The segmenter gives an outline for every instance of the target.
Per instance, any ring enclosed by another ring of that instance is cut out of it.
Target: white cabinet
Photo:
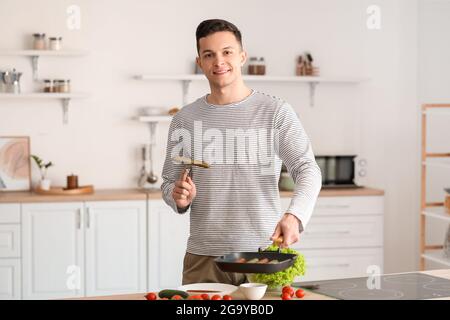
[[[146,256],[146,201],[114,201],[110,202],[86,202],[86,221],[85,225],[86,249],[86,296],[92,296],[125,293],[145,292],[147,283]]]
[[[304,277],[299,277],[296,281],[326,280],[325,279],[367,276],[367,269],[371,267],[383,272],[383,218],[384,196],[350,196],[338,197],[319,197],[310,221],[305,230],[300,236],[300,241],[291,246],[305,255],[306,267],[306,273]],[[291,198],[282,198],[282,208],[286,209],[289,205]]]
[[[23,250],[23,299],[45,299],[71,297],[79,297],[84,295],[84,230],[82,223],[84,210],[83,203],[41,203],[37,204],[22,204]]]
[[[44,299],[100,295],[146,291],[146,202],[142,201],[121,201],[24,204],[22,208],[23,240],[23,298],[28,299]]]
[[[21,298],[20,281],[20,259],[0,259],[0,300],[16,300]]]
[[[21,244],[20,237],[21,233],[20,226],[20,204],[0,204],[0,300],[14,300],[21,299]]]
[[[183,260],[186,250],[189,233],[189,212],[185,213],[181,215],[176,213],[161,200],[148,200],[148,221],[149,243],[148,250],[149,268],[149,283],[148,285],[149,291],[167,288],[175,288],[181,285],[182,281]]]

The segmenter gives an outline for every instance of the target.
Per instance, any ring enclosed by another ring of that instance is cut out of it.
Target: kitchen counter
[[[31,191],[5,192],[0,192],[0,203],[25,203],[48,202],[60,202],[83,201],[103,201],[126,200],[131,200],[162,199],[162,193],[158,190],[149,192],[144,190],[136,189],[105,189],[95,190],[94,194],[84,195],[41,195]],[[385,191],[371,188],[359,188],[357,189],[345,189],[333,190],[331,189],[321,190],[319,197],[352,196],[372,196],[383,195]],[[292,197],[292,192],[280,191],[280,197]]]
[[[145,300],[145,293],[138,293],[136,294],[114,295],[107,296],[87,297],[83,298],[69,299],[72,300]],[[299,300],[335,300],[333,298],[306,290],[305,291],[305,295],[302,299],[298,299]],[[443,269],[441,270],[436,270],[424,271],[420,273],[443,278],[450,280],[450,269]],[[262,300],[280,300],[280,293],[266,292],[266,293]],[[233,300],[242,300],[244,299],[239,290],[232,294]],[[440,298],[437,300],[450,300],[450,296],[446,298]],[[296,300],[298,298],[292,299]]]

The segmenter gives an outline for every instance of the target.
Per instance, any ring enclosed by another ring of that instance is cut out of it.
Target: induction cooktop
[[[382,275],[377,278],[373,277],[354,278],[331,280],[293,283],[293,287],[300,287],[309,289],[313,292],[339,299],[346,300],[406,300],[433,299],[446,297],[450,297],[450,280],[420,273],[406,273],[404,274]]]

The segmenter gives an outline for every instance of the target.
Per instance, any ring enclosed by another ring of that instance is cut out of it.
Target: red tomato
[[[210,300],[209,295],[207,294],[202,294],[201,297],[203,300]]]
[[[211,299],[212,300],[220,300],[223,298],[219,295],[213,295]]]
[[[297,298],[302,298],[306,295],[305,294],[304,290],[300,289],[299,289],[297,290],[296,290],[295,294]]]
[[[284,286],[286,287],[283,287],[282,291],[283,295],[284,293],[288,293],[292,298],[294,296],[295,292],[293,288],[289,286]]]
[[[146,299],[149,300],[157,300],[157,295],[155,293],[151,292],[146,295],[145,296]]]
[[[179,295],[175,295],[170,299],[173,300],[182,300],[183,298]]]
[[[223,298],[223,300],[232,300],[232,297],[229,295],[224,295]]]
[[[286,292],[281,295],[282,300],[291,300],[291,297],[289,293]]]

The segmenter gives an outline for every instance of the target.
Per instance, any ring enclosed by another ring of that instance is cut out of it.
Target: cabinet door
[[[22,255],[23,265],[23,299],[45,299],[75,297],[80,297],[84,295],[84,257],[84,234],[82,225],[83,203],[41,203],[39,204],[22,204],[22,235],[23,251]]]
[[[16,300],[21,299],[20,284],[20,259],[0,259],[0,300]]]
[[[189,214],[188,212],[181,215],[176,213],[162,200],[149,200],[149,254],[149,290],[157,290],[165,288],[175,288],[181,285],[182,281],[183,260],[186,251],[187,241],[189,234]]]
[[[87,202],[85,216],[86,250],[86,292],[87,296],[107,295],[111,294],[145,292],[147,279],[146,274],[146,200],[140,201],[121,201]]]

